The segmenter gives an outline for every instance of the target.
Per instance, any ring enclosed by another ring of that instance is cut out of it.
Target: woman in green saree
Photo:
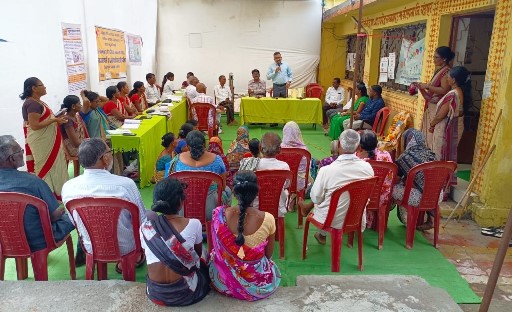
[[[330,123],[329,134],[328,132],[329,137],[333,140],[337,140],[341,134],[343,130],[343,122],[350,118],[350,114],[349,110],[344,110],[344,111],[334,115],[331,119]],[[360,113],[363,109],[366,103],[369,99],[367,92],[367,89],[364,83],[358,83],[356,89],[356,93],[357,99],[354,106],[354,113]]]

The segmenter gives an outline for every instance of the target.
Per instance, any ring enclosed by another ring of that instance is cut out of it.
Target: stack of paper
[[[180,102],[182,100],[182,96],[180,95],[170,95],[168,98],[172,100],[174,102]]]
[[[125,133],[133,133],[130,130],[126,129],[116,129],[114,130],[106,130],[106,132],[110,135],[121,135]]]
[[[137,129],[140,127],[141,121],[142,120],[130,119],[125,119],[124,122],[123,126],[120,128],[125,129]]]

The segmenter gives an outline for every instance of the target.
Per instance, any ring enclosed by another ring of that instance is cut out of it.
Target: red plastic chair
[[[279,203],[282,190],[287,180],[291,182],[293,178],[293,173],[289,170],[260,170],[255,172],[256,174],[259,187],[258,197],[259,205],[259,210],[267,212],[273,215],[276,221],[276,223],[280,248],[280,259],[284,259],[285,228],[284,217],[279,217]]]
[[[374,171],[374,175],[379,178],[376,183],[368,204],[366,208],[367,211],[377,211],[378,250],[383,248],[384,233],[387,228],[387,222],[389,214],[389,209],[391,205],[391,191],[383,204],[380,204],[380,196],[381,198],[383,184],[389,173],[391,173],[391,190],[393,189],[394,182],[397,175],[398,168],[394,163],[390,162],[369,160],[368,162],[372,167]]]
[[[71,279],[76,280],[76,274],[74,260],[74,251],[72,237],[68,234],[62,241],[55,242],[51,226],[49,211],[46,203],[41,199],[25,194],[13,192],[0,192],[0,280],[4,280],[5,264],[6,258],[15,258],[16,262],[17,274],[18,281],[19,280],[28,278],[28,266],[27,257],[31,258],[34,276],[35,281],[48,281],[48,254],[62,245],[66,242],[68,253]],[[27,205],[31,205],[37,209],[40,219],[47,248],[35,252],[31,252],[26,236],[23,219]]]
[[[92,253],[88,253],[86,249],[82,246],[82,248],[86,255],[86,280],[94,280],[94,268],[97,264],[98,281],[107,279],[107,263],[116,263],[120,261],[122,266],[122,273],[124,281],[135,281],[135,268],[137,259],[142,253],[139,231],[140,225],[140,219],[139,208],[133,203],[119,198],[105,197],[85,197],[87,198],[74,199],[66,203],[66,207],[77,223],[77,219],[75,215],[75,210],[80,218],[90,238],[92,250]],[[123,256],[120,251],[117,232],[118,226],[118,220],[123,209],[126,209],[131,215],[133,233],[135,245],[135,249],[129,253]],[[80,236],[84,236],[80,232],[77,227]]]
[[[440,218],[439,201],[441,190],[443,190],[457,167],[456,162],[446,161],[433,161],[418,165],[412,168],[407,175],[407,179],[405,183],[404,195],[401,201],[394,200],[399,205],[407,209],[407,223],[406,248],[412,249],[414,241],[415,232],[419,214],[428,211],[435,210],[434,231],[434,247],[437,248]],[[424,176],[424,188],[420,202],[418,207],[412,206],[408,204],[410,193],[413,187],[414,178],[421,172]]]
[[[304,149],[298,148],[281,148],[281,152],[275,157],[279,160],[286,162],[289,166],[293,174],[293,178],[289,190],[289,195],[288,202],[290,199],[292,194],[296,194],[297,201],[305,198],[305,193],[308,183],[309,174],[311,162],[311,156],[310,152]],[[297,191],[297,185],[298,171],[300,163],[303,157],[307,158],[306,159],[305,186],[303,190]],[[298,228],[302,228],[303,222],[303,218],[302,214],[301,209],[297,209],[298,213]]]
[[[359,259],[358,266],[360,271],[363,271],[362,254],[362,234],[361,227],[363,212],[370,196],[379,177],[373,177],[348,183],[334,191],[332,195],[328,212],[325,222],[321,223],[317,221],[313,218],[314,214],[312,211],[307,217],[304,232],[302,258],[306,260],[306,253],[309,225],[311,222],[314,226],[331,234],[331,272],[340,272],[340,262],[343,233],[349,233],[349,239],[348,246],[352,248],[353,242],[353,235],[356,231],[358,235],[358,253]],[[338,206],[339,198],[345,192],[349,192],[350,202],[343,224],[342,229],[336,229],[331,227]]]
[[[384,107],[377,112],[372,128],[372,131],[376,133],[377,135],[378,136],[382,136],[384,132],[387,120],[390,114],[391,109],[387,107]],[[364,128],[364,123],[362,123],[360,128],[359,130],[365,129]],[[368,124],[370,124],[370,122],[368,121],[364,121]]]
[[[309,98],[316,98],[320,99],[323,92],[324,91],[322,87],[318,86],[311,86],[306,92],[306,97]]]
[[[184,216],[187,218],[194,218],[200,220],[201,224],[204,225],[207,233],[207,243],[210,252],[212,248],[211,227],[211,222],[206,220],[206,201],[210,185],[213,183],[217,184],[217,192],[218,196],[217,201],[220,205],[222,198],[222,190],[223,180],[221,176],[215,173],[207,171],[182,171],[178,172],[175,172],[169,175],[169,178],[174,178],[187,185],[185,192],[186,198],[184,204]]]
[[[198,129],[201,131],[208,131],[209,138],[216,136],[218,125],[216,115],[216,109],[214,105],[207,103],[192,103],[190,107],[190,112],[193,112],[194,110],[197,117],[198,125]],[[213,128],[209,127],[208,118],[209,114],[212,114],[213,118]],[[192,113],[189,114],[193,115]]]
[[[308,94],[309,89],[312,87],[321,87],[321,85],[317,83],[310,83],[306,85],[305,89],[305,93]]]

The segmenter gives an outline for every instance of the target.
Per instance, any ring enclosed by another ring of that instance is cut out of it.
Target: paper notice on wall
[[[86,71],[85,60],[81,32],[81,24],[73,24],[61,23],[65,57],[66,61],[66,66],[68,81],[68,87],[69,93],[77,95],[83,90],[87,88]]]
[[[482,92],[482,99],[484,100],[490,97],[491,93],[492,84],[492,80],[488,80],[484,82],[484,84]]]
[[[379,79],[378,81],[379,83],[384,82],[388,82],[388,73],[386,72],[381,72],[379,75]]]
[[[389,80],[390,79],[395,79],[395,73],[396,59],[396,55],[393,51],[392,53],[389,53],[388,58],[388,71],[387,71]]]
[[[141,36],[137,35],[127,34],[128,50],[129,61],[131,65],[141,65],[142,61],[141,62],[142,55],[141,57],[142,49],[142,40]]]
[[[125,34],[123,31],[104,28],[103,27],[95,26],[98,55],[99,79],[101,81],[112,79],[117,79],[126,77],[126,55]]]
[[[350,71],[354,71],[355,67],[356,54],[354,53],[347,53],[346,68],[346,70]]]
[[[388,80],[388,65],[389,61],[388,57],[382,57],[380,60],[379,73],[380,71],[378,83],[379,82],[387,82]]]
[[[409,85],[413,82],[419,81],[421,76],[422,64],[424,49],[424,39],[413,41],[403,38],[399,58],[398,68],[397,69],[395,82],[401,84],[405,85]]]

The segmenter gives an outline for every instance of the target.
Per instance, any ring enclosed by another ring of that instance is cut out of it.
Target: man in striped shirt
[[[191,98],[191,103],[207,103],[213,105],[216,109],[216,121],[219,128],[219,134],[222,133],[222,129],[220,127],[221,112],[223,111],[223,107],[221,107],[217,105],[212,97],[208,95],[206,95],[206,91],[207,87],[202,83],[198,83],[196,86],[197,94],[197,96],[192,99]],[[209,113],[208,119],[208,123],[211,128],[213,125],[213,116]],[[197,115],[196,117],[195,112],[193,112],[194,119],[198,120],[197,119]]]

